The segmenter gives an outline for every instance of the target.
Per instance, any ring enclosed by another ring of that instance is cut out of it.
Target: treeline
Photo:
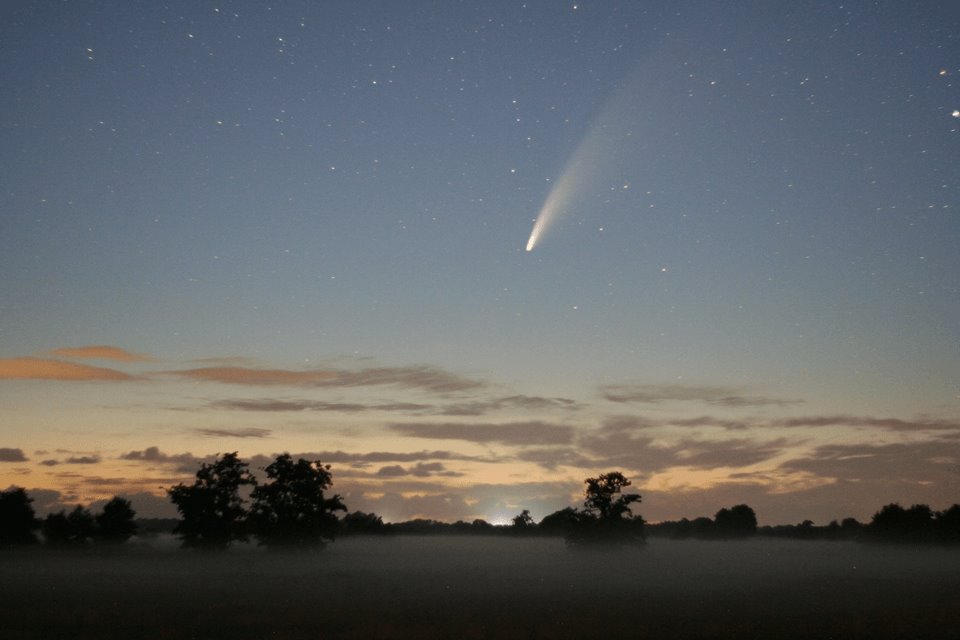
[[[108,543],[121,543],[127,541],[136,531],[135,513],[129,501],[120,497],[114,497],[105,504],[101,512],[95,514],[88,508],[78,504],[71,511],[64,510],[49,514],[43,519],[37,518],[32,507],[32,500],[23,488],[14,487],[0,493],[0,545],[34,544],[38,542],[37,531],[41,533],[45,543],[54,546],[82,545],[93,542]]]
[[[333,482],[330,466],[281,453],[265,470],[266,480],[260,483],[247,466],[235,452],[216,457],[214,462],[201,464],[192,484],[181,483],[166,490],[181,517],[177,520],[141,520],[141,532],[146,535],[169,531],[179,537],[184,548],[225,549],[235,542],[255,541],[266,547],[321,547],[339,535],[397,534],[416,535],[530,535],[563,536],[570,545],[643,543],[647,535],[680,539],[716,539],[764,536],[832,540],[926,543],[960,543],[960,503],[940,512],[921,504],[905,508],[896,503],[883,506],[866,525],[850,518],[821,527],[808,520],[796,525],[758,526],[755,510],[744,504],[718,510],[713,518],[703,517],[650,524],[632,510],[642,496],[621,492],[632,483],[619,470],[586,479],[583,506],[560,509],[535,522],[527,509],[520,512],[509,525],[494,525],[482,519],[449,523],[426,519],[386,524],[379,515],[357,511],[349,512],[340,495],[326,495]],[[97,515],[81,505],[37,518],[25,489],[13,488],[0,492],[0,545],[38,543],[38,531],[49,545],[74,545],[95,542],[124,542],[139,530],[130,501],[114,496]]]
[[[862,523],[853,518],[831,521],[828,525],[818,526],[808,519],[795,525],[756,526],[755,517],[751,526],[752,509],[744,505],[722,510],[713,519],[702,517],[691,520],[666,521],[648,526],[649,535],[678,539],[695,538],[704,539],[738,537],[753,535],[816,540],[855,540],[869,542],[932,543],[960,544],[960,503],[942,511],[936,511],[922,503],[906,508],[894,502],[883,507],[874,514],[869,523]],[[734,512],[739,511],[739,517],[734,517]]]

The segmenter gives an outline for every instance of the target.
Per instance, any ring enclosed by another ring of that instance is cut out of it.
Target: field
[[[491,537],[360,537],[340,540],[321,552],[277,553],[246,546],[215,555],[177,550],[171,540],[131,544],[116,552],[32,550],[0,552],[0,637],[5,639],[90,638],[512,638],[956,638],[960,632],[960,549],[765,539],[746,541],[676,541],[653,539],[643,548],[603,551],[568,550],[561,539]]]

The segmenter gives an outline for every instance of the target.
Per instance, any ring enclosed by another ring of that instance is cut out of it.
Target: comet
[[[581,178],[586,175],[585,168],[579,167],[583,154],[579,148],[571,158],[558,180],[550,191],[535,221],[526,246],[526,251],[532,251],[547,227],[559,214],[568,208],[571,195],[576,191],[575,187],[581,182]]]
[[[531,252],[555,220],[570,209],[577,197],[592,185],[597,185],[602,177],[620,165],[625,151],[635,146],[636,140],[633,131],[638,113],[637,105],[644,103],[635,93],[642,86],[638,73],[633,73],[610,96],[566,164],[547,196],[536,218],[526,246],[526,251]]]

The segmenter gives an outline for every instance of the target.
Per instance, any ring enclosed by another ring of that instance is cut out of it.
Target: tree
[[[512,526],[514,530],[519,532],[532,530],[535,526],[535,524],[529,510],[525,509],[519,514],[512,518]]]
[[[495,532],[495,526],[482,518],[476,518],[469,525],[471,533],[489,534]]]
[[[580,515],[578,510],[573,507],[566,507],[550,514],[544,517],[539,523],[538,528],[541,531],[551,533],[565,533],[580,521]]]
[[[921,504],[913,505],[907,509],[896,503],[891,503],[883,507],[873,515],[871,522],[867,527],[867,533],[871,538],[885,540],[916,541],[931,540],[934,534],[934,513],[928,505]]]
[[[97,532],[97,537],[109,542],[123,542],[129,539],[137,530],[137,526],[134,520],[135,512],[132,508],[130,501],[120,497],[116,496],[105,504],[101,513],[96,516]]]
[[[324,465],[319,461],[309,461],[301,458],[295,464],[289,454],[280,454],[265,470],[270,481],[255,488],[251,495],[253,501],[250,517],[254,532],[262,544],[270,546],[314,546],[323,545],[325,540],[333,540],[339,523],[335,511],[347,511],[340,495],[327,498],[324,493],[333,484],[329,465]]]
[[[38,528],[39,524],[31,504],[33,500],[29,497],[24,489],[19,487],[12,487],[0,493],[0,545],[21,544],[35,543],[37,541],[34,531]]]
[[[623,494],[622,490],[632,484],[620,471],[612,471],[595,478],[586,479],[584,511],[574,512],[576,521],[568,533],[567,542],[575,544],[590,542],[642,542],[644,538],[644,521],[641,516],[633,514],[631,504],[641,502],[641,496],[637,494]]]
[[[85,544],[93,538],[96,532],[96,523],[93,515],[83,505],[77,505],[68,513],[64,510],[49,514],[42,523],[42,532],[47,543],[55,545],[64,545]]]
[[[383,521],[381,517],[373,513],[367,513],[360,511],[356,511],[351,513],[347,513],[340,521],[340,528],[342,532],[350,534],[384,533],[388,531],[388,527]]]
[[[621,494],[622,489],[633,484],[620,471],[614,471],[601,475],[597,478],[589,478],[584,482],[587,486],[586,492],[586,499],[584,503],[585,511],[601,521],[608,522],[616,522],[632,516],[630,504],[641,501],[641,496],[637,494]]]
[[[938,537],[942,541],[955,543],[960,542],[960,504],[955,504],[946,510],[937,513],[935,523],[935,527]]]
[[[231,542],[246,540],[246,510],[240,492],[242,486],[256,486],[256,480],[247,469],[248,464],[239,459],[237,451],[220,456],[212,464],[202,463],[193,485],[179,484],[167,490],[170,499],[176,506],[182,518],[173,531],[181,538],[183,546],[216,550],[227,548]]]
[[[757,518],[752,508],[745,504],[739,504],[728,509],[724,508],[717,512],[714,517],[714,530],[717,535],[728,537],[737,537],[753,535],[757,530]],[[800,526],[807,527],[812,527],[812,521],[806,521]]]

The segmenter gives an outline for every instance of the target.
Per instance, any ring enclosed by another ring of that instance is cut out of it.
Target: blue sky
[[[419,460],[435,468],[397,476],[346,457],[339,475],[355,505],[406,516],[498,518],[518,506],[542,514],[575,501],[582,479],[616,463],[635,477],[648,517],[694,516],[749,499],[766,520],[859,516],[887,501],[956,501],[960,409],[958,176],[960,12],[949,3],[427,3],[11,2],[1,11],[0,175],[0,438],[2,483],[60,492],[58,499],[90,501],[120,490],[145,495],[187,473],[168,459],[128,457],[151,448],[190,461],[231,449],[246,455],[444,451],[458,456]],[[569,165],[575,175],[561,211],[532,252],[524,251],[534,220]],[[549,452],[496,433],[537,427],[554,436]],[[458,389],[423,386],[423,371],[474,383]],[[331,374],[336,384],[258,371]],[[473,415],[448,415],[463,403],[475,403]],[[135,380],[70,367],[114,370]],[[610,456],[613,441],[633,457]],[[416,424],[435,438],[395,426]],[[203,378],[182,372],[218,367]]]

